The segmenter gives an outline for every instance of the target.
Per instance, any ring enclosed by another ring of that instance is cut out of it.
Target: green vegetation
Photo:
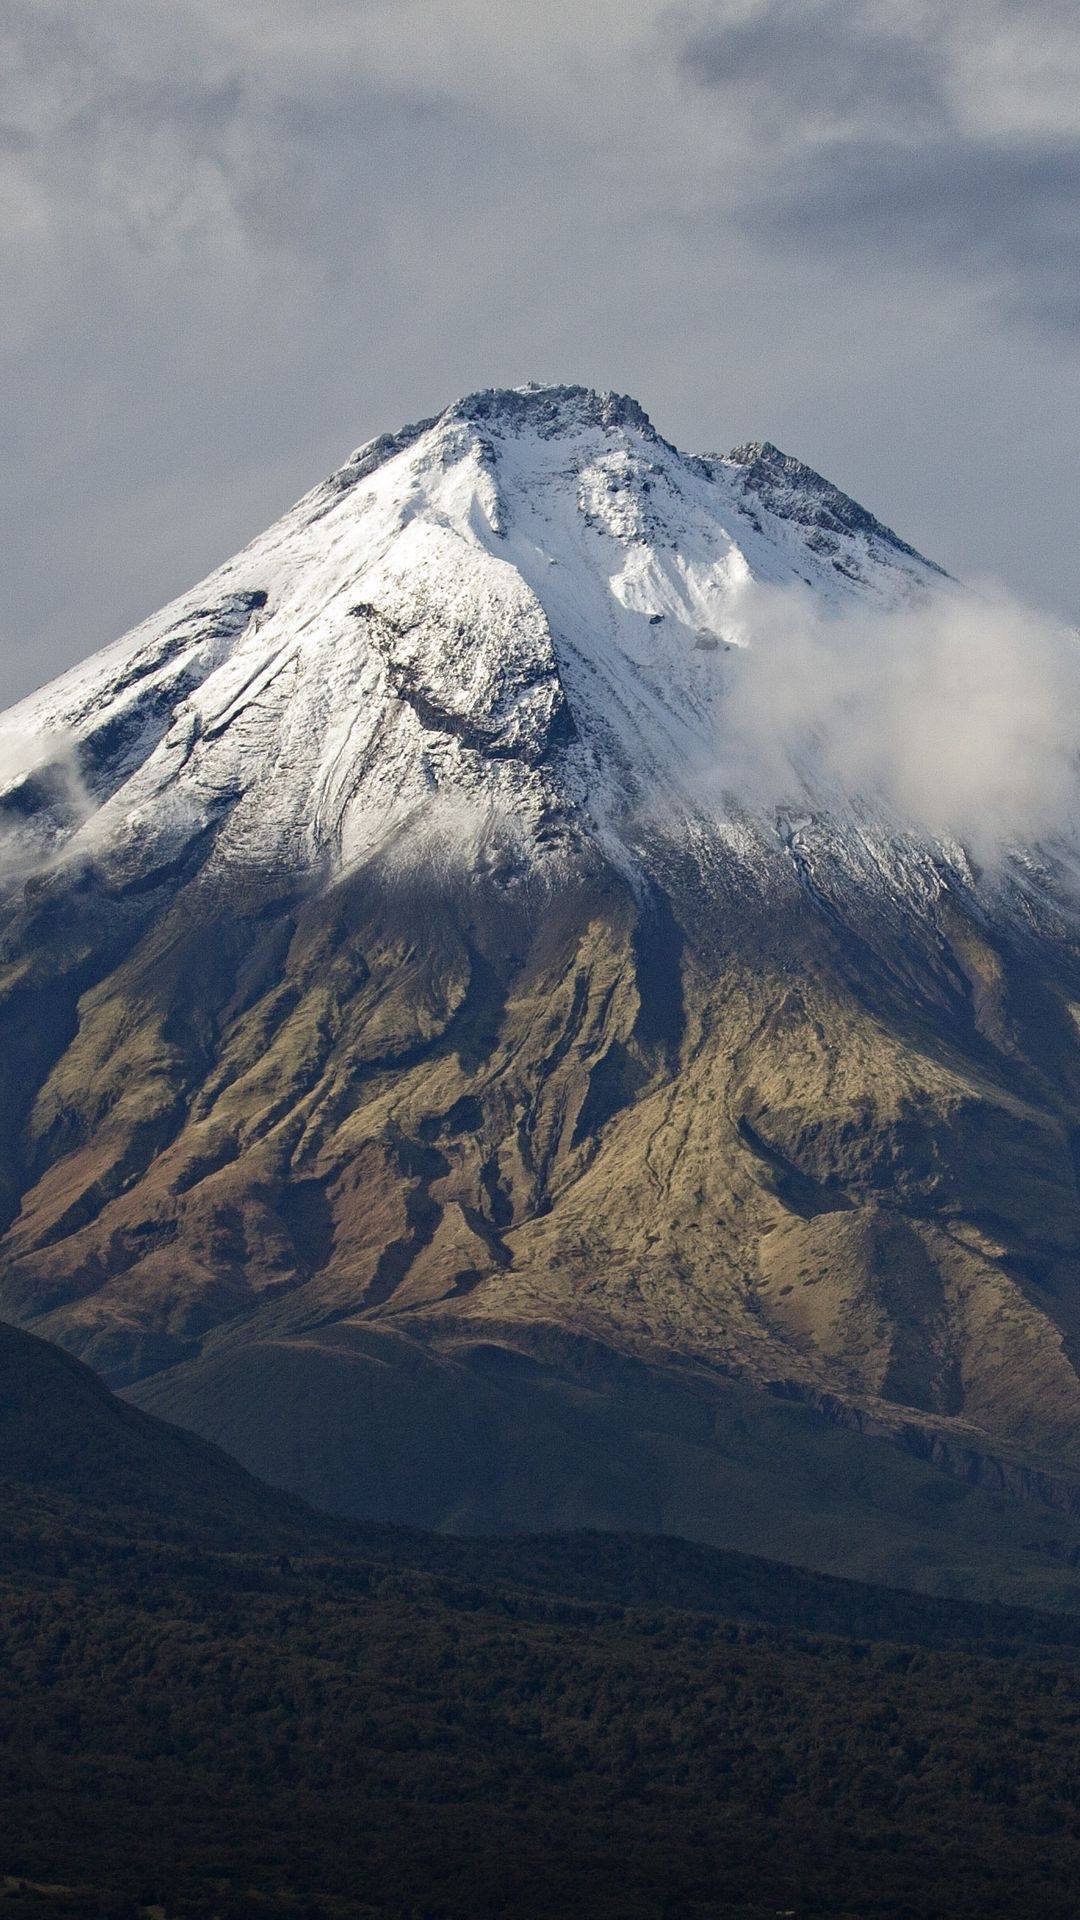
[[[35,1340],[0,1330],[0,1604],[0,1920],[567,1920],[776,1920],[985,1920],[1072,1919],[1080,1857],[1078,1619],[898,1594],[680,1542],[603,1536],[473,1541],[334,1525],[260,1488],[223,1456],[114,1401],[84,1369]]]
[[[1071,1915],[1080,1850],[1076,1740],[1080,1703],[1074,1655],[941,1650],[772,1629],[657,1608],[635,1610],[481,1586],[347,1558],[302,1562],[92,1539],[69,1527],[28,1529],[7,1556],[0,1630],[0,1785],[4,1871],[92,1889],[117,1915],[158,1902],[169,1916],[250,1915],[563,1916],[850,1915]]]

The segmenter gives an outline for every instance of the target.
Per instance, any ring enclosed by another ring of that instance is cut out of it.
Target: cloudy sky
[[[0,343],[5,419],[6,592],[0,622],[0,699],[10,700],[118,633],[226,557],[362,440],[482,385],[570,379],[634,392],[667,436],[696,451],[767,437],[817,466],[957,574],[995,578],[1049,611],[1080,615],[1076,472],[1080,438],[1080,11],[1072,0],[590,0],[94,0],[7,0],[0,98]]]

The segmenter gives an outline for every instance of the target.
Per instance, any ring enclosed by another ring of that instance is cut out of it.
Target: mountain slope
[[[73,1523],[90,1531],[101,1522],[109,1530],[184,1540],[194,1535],[218,1548],[315,1543],[334,1529],[293,1500],[256,1482],[230,1458],[194,1435],[153,1418],[117,1399],[92,1371],[54,1346],[0,1321],[0,1507],[5,1525]]]
[[[194,1567],[206,1552],[242,1572],[247,1562],[283,1555],[296,1568],[306,1562],[320,1578],[330,1569],[391,1569],[504,1591],[533,1592],[600,1605],[674,1608],[782,1627],[948,1648],[987,1643],[1016,1650],[1080,1647],[1080,1591],[1044,1584],[1044,1597],[1070,1602],[1053,1610],[980,1604],[969,1596],[943,1599],[806,1572],[776,1560],[720,1551],[669,1536],[592,1533],[464,1537],[342,1520],[312,1510],[249,1475],[217,1448],[129,1405],[111,1392],[89,1368],[53,1346],[0,1321],[0,1574],[31,1566],[47,1573],[55,1551],[71,1552],[73,1533],[81,1543],[73,1559],[92,1588],[91,1559],[124,1561],[124,1541],[178,1569]],[[998,1543],[1003,1564],[1014,1551],[1004,1528]],[[931,1470],[922,1468],[922,1487],[936,1487]]]
[[[436,420],[372,444],[199,589],[11,715],[0,1007],[6,1204],[0,1300],[7,1314],[74,1349],[144,1404],[219,1440],[255,1469],[341,1510],[454,1526],[646,1524],[776,1552],[779,1525],[815,1565],[886,1574],[884,1538],[834,1523],[834,1450],[873,1466],[858,1512],[880,1507],[903,1579],[940,1577],[918,1561],[884,1442],[1061,1514],[1080,1511],[1078,965],[1071,925],[1035,869],[988,889],[963,852],[824,782],[811,811],[765,812],[707,778],[746,659],[748,589],[796,586],[827,606],[896,607],[933,591],[941,574],[820,477],[766,446],[692,459],[664,444],[633,402],[567,388],[474,395]],[[761,1438],[773,1489],[795,1444],[809,1479],[786,1504],[741,1502],[740,1421]]]

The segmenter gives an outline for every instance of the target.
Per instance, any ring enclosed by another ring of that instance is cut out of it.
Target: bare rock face
[[[3,789],[1,1313],[73,1350],[143,1405],[216,1438],[258,1471],[339,1508],[442,1525],[648,1524],[876,1573],[842,1537],[807,1525],[841,1429],[884,1512],[895,1443],[978,1486],[1035,1495],[1060,1531],[1080,1515],[1079,973],[1066,915],[982,889],[963,852],[836,794],[778,815],[705,781],[742,659],[746,584],[799,582],[829,605],[895,606],[932,591],[940,573],[829,484],[766,445],[708,461],[678,455],[629,400],[550,387],[479,395],[365,449],[201,588],[7,717],[15,752]],[[772,1515],[739,1498],[737,1431],[803,1451],[802,1480],[771,1456]],[[920,1577],[908,1523],[901,1571]]]

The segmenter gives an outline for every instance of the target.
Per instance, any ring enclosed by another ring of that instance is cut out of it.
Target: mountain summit
[[[940,571],[814,472],[763,442],[717,457],[677,453],[632,400],[569,386],[472,394],[434,419],[371,442],[203,585],[6,717],[0,911],[0,1312],[75,1351],[141,1404],[218,1441],[262,1475],[346,1512],[459,1527],[654,1526],[846,1571],[930,1581],[929,1525],[904,1454],[936,1463],[956,1566],[970,1485],[1080,1511],[1080,976],[1071,919],[1018,883],[1005,910],[963,852],[792,766],[790,803],[766,806],[717,770],[759,637],[747,615],[758,594],[790,594],[834,616],[917,607],[943,588]]]
[[[702,814],[701,779],[721,754],[726,701],[745,646],[749,588],[798,584],[826,606],[900,604],[941,574],[813,471],[764,444],[721,457],[687,458],[660,438],[635,400],[573,387],[531,387],[474,394],[427,422],[368,443],[261,538],[131,636],[14,710],[2,732],[18,744],[0,796],[12,860],[90,859],[119,886],[143,885],[200,851],[213,872],[243,868],[339,873],[390,847],[414,861],[424,848],[523,851],[532,864],[597,841],[624,863],[658,807],[688,823]]]

